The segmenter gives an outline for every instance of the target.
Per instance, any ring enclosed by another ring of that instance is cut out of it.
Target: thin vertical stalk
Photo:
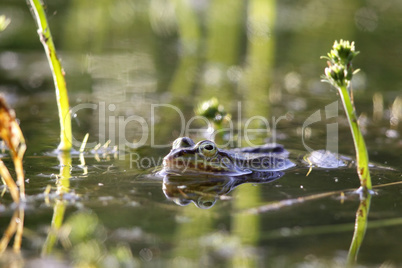
[[[338,88],[347,117],[350,127],[356,152],[357,170],[360,181],[361,187],[364,189],[371,190],[372,188],[371,179],[368,166],[369,160],[365,142],[362,134],[359,127],[358,122],[353,104],[351,100],[346,86]]]
[[[368,164],[369,162],[367,150],[363,135],[360,130],[353,102],[351,84],[352,77],[358,70],[354,72],[352,65],[352,60],[359,52],[355,51],[354,42],[341,40],[335,42],[331,51],[326,56],[322,57],[328,60],[328,66],[325,70],[325,74],[323,77],[323,81],[331,84],[338,90],[343,104],[351,131],[354,143],[357,163],[357,171],[361,185],[360,191],[363,199],[369,194],[372,187]]]
[[[41,42],[45,50],[46,54],[52,73],[55,86],[57,103],[58,107],[60,126],[60,138],[61,140],[58,149],[64,151],[70,151],[72,146],[72,141],[71,118],[69,111],[69,103],[64,73],[60,62],[57,56],[51,33],[43,7],[43,3],[39,0],[29,0],[28,3],[30,5],[33,15],[38,27],[38,34]]]

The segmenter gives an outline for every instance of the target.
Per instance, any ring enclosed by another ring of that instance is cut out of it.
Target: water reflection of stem
[[[257,246],[259,238],[261,237],[260,219],[260,215],[240,214],[234,214],[232,218],[232,234],[240,240],[240,244],[232,258],[232,263],[233,267],[254,267],[258,266],[258,256],[253,249]],[[260,203],[260,188],[250,184],[246,184],[235,190],[237,196],[234,200],[234,205],[236,209],[241,209]]]
[[[51,230],[50,230],[46,240],[42,248],[42,255],[46,255],[52,252],[54,246],[57,241],[57,232],[60,228],[62,224],[64,218],[65,210],[65,204],[63,200],[56,200],[56,202],[53,209],[53,216],[51,224]]]
[[[360,199],[360,204],[356,214],[355,227],[354,233],[351,245],[349,251],[347,260],[349,265],[353,265],[356,261],[358,252],[362,243],[367,227],[367,223],[368,215],[370,207],[372,195],[369,193],[363,198]],[[291,199],[288,199],[270,203],[256,208],[247,209],[242,211],[241,213],[247,213],[257,214],[279,209],[283,207],[290,206],[295,204],[299,204],[311,200],[315,200],[326,197],[332,196],[338,194],[342,194],[344,191],[333,191],[329,192]],[[386,221],[384,225],[400,224],[401,219],[389,220],[391,221]],[[314,230],[307,231],[303,232],[297,231],[298,235],[318,232],[318,230],[315,226]],[[396,182],[377,186],[373,188],[389,186],[402,183],[402,182]],[[320,228],[327,233],[334,226],[330,227],[324,226],[326,227]],[[379,225],[377,224],[373,224],[373,228]],[[342,229],[347,226],[342,225]],[[352,191],[350,189],[345,191]]]
[[[18,217],[16,220],[17,225],[16,230],[15,238],[14,239],[14,243],[13,247],[14,251],[19,252],[20,248],[21,248],[21,244],[23,232],[24,222],[24,209],[21,205],[18,209]]]
[[[42,248],[42,255],[46,255],[52,252],[54,245],[57,240],[57,232],[60,228],[63,222],[66,206],[65,202],[62,198],[62,200],[56,200],[53,210],[53,215],[51,225],[51,229],[45,242]],[[71,167],[71,156],[69,152],[64,151],[59,154],[58,158],[60,162],[60,171],[59,178],[57,182],[57,194],[62,197],[64,193],[68,192],[70,187]]]
[[[356,262],[357,258],[358,252],[362,243],[367,227],[367,220],[370,207],[371,199],[371,194],[368,194],[365,199],[360,200],[360,204],[356,214],[355,228],[353,237],[351,245],[349,250],[348,257],[348,265],[352,265]]]
[[[189,267],[198,260],[205,254],[206,249],[199,243],[194,241],[202,237],[204,237],[212,230],[214,219],[213,220],[214,208],[207,210],[201,210],[194,206],[187,206],[189,207],[183,208],[181,217],[185,219],[190,219],[190,221],[184,221],[179,224],[177,228],[174,241],[178,241],[173,251],[173,256],[172,258],[173,262],[170,267]]]
[[[14,212],[12,219],[11,219],[7,229],[5,231],[1,240],[0,241],[0,255],[4,252],[12,237],[15,233],[14,243],[13,248],[15,252],[19,252],[21,245],[22,236],[23,232],[24,218],[24,208],[20,205]]]

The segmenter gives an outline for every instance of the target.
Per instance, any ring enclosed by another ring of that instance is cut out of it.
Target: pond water
[[[385,2],[374,0],[362,3],[347,1],[300,1],[296,4],[289,1],[162,1],[103,1],[95,5],[86,1],[47,1],[47,14],[54,39],[65,70],[73,119],[74,153],[58,154],[55,150],[59,142],[59,122],[51,74],[30,13],[26,4],[8,0],[0,3],[0,13],[11,19],[11,24],[0,35],[0,90],[15,111],[27,143],[24,164],[27,200],[24,206],[24,230],[20,255],[12,252],[12,241],[0,258],[0,266],[53,267],[89,266],[112,267],[345,267],[354,231],[359,195],[353,192],[360,186],[354,163],[354,147],[342,106],[335,90],[320,81],[326,63],[318,58],[329,51],[335,39],[353,39],[359,52],[354,65],[362,70],[353,78],[354,100],[372,164],[371,175],[375,192],[371,200],[367,229],[357,259],[357,265],[397,267],[402,266],[401,245],[402,230],[401,135],[402,102],[401,87],[402,4],[396,1]],[[210,137],[207,121],[194,115],[199,103],[216,97],[230,115],[224,134],[216,138],[219,148],[232,148],[261,145],[267,142],[277,142],[284,145],[297,166],[273,176],[272,180],[240,180],[233,177],[207,178],[177,177],[165,178],[157,173],[174,140],[181,136],[189,136],[197,141]],[[311,150],[328,149],[348,160],[347,165],[339,168],[311,168],[302,160]],[[0,200],[0,233],[5,233],[14,214],[20,210],[13,204],[9,193],[5,191]],[[13,174],[12,163],[6,150],[1,158]],[[87,132],[89,137],[84,154],[77,153]],[[56,194],[63,187],[65,195]]]

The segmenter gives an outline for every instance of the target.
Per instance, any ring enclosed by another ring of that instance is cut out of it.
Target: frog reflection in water
[[[268,144],[258,147],[251,147],[229,150],[223,150],[218,148],[214,142],[207,140],[201,141],[196,144],[188,137],[183,137],[175,140],[169,154],[163,159],[163,168],[162,173],[167,174],[199,174],[219,176],[239,176],[252,174],[253,172],[276,171],[286,170],[296,165],[287,158],[288,153],[280,144]]]
[[[258,147],[252,147],[229,150],[223,150],[218,148],[214,142],[207,140],[202,141],[196,144],[188,137],[183,137],[175,140],[173,144],[171,152],[164,158],[163,169],[159,174],[164,175],[163,190],[167,198],[172,200],[179,205],[186,205],[193,202],[200,208],[209,208],[213,206],[216,201],[242,183],[266,183],[278,179],[284,175],[283,170],[293,167],[294,163],[287,159],[288,153],[280,144],[268,144]]]
[[[247,175],[239,176],[212,176],[204,177],[188,175],[166,175],[163,180],[163,191],[166,197],[182,207],[193,202],[198,207],[204,209],[210,208],[220,199],[228,199],[227,194],[240,185],[244,183],[266,183],[271,182],[281,177],[285,174],[280,171],[273,171],[271,172],[256,172],[261,176],[259,177]]]

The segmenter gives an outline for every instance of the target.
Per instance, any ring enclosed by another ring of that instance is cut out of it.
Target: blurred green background
[[[111,138],[111,145],[119,145],[121,141],[138,141],[145,135],[147,145],[134,151],[143,156],[162,158],[169,150],[169,144],[180,135],[181,122],[176,110],[161,107],[153,114],[153,105],[166,104],[177,106],[188,122],[199,102],[215,96],[230,114],[239,131],[251,116],[262,116],[272,123],[274,119],[282,118],[275,130],[276,139],[288,149],[303,154],[306,149],[301,139],[303,133],[307,144],[314,149],[324,149],[327,139],[324,120],[302,133],[303,122],[313,113],[338,99],[336,91],[319,80],[327,63],[319,57],[328,53],[335,39],[354,40],[359,53],[353,65],[362,70],[353,79],[355,102],[372,161],[389,169],[373,169],[373,185],[400,180],[401,149],[402,85],[402,1],[369,0],[365,1],[303,1],[250,0],[246,1],[212,0],[68,0],[47,0],[46,9],[55,44],[65,70],[72,108],[89,103],[96,104],[97,109],[82,109],[73,114],[73,134],[80,142],[86,133],[90,134],[89,142],[102,144]],[[164,197],[162,190],[162,181],[147,170],[132,168],[128,159],[122,162],[110,156],[98,159],[89,155],[84,168],[75,157],[70,172],[71,190],[80,195],[81,199],[44,202],[42,194],[47,185],[55,185],[60,162],[49,152],[57,147],[59,135],[58,119],[52,78],[42,45],[39,41],[35,24],[25,1],[1,0],[0,15],[5,15],[12,21],[0,35],[0,90],[15,110],[27,141],[28,150],[24,165],[29,183],[27,187],[28,202],[23,245],[24,259],[34,267],[53,264],[113,266],[176,267],[282,267],[310,265],[314,267],[343,266],[346,253],[351,240],[358,199],[355,195],[344,199],[334,196],[255,215],[237,212],[273,202],[335,190],[353,189],[359,186],[355,168],[331,171],[315,170],[306,178],[306,168],[292,170],[279,180],[268,184],[243,184],[224,196],[209,210],[200,210],[192,204],[182,208]],[[374,198],[369,219],[378,222],[367,234],[360,257],[362,264],[378,265],[388,261],[397,265],[402,263],[399,251],[401,187],[395,186],[381,189],[379,196]],[[48,235],[54,206],[66,202],[66,224],[62,229],[53,255],[41,258],[39,253]],[[335,119],[339,124],[339,153],[355,155],[349,130],[339,104],[339,116]],[[3,233],[9,221],[10,211],[1,204],[1,229]],[[253,142],[261,143],[273,137],[273,128],[260,135],[252,135]],[[136,122],[123,121],[133,115],[142,117],[149,127],[147,132]],[[205,128],[203,122],[196,122],[190,127]],[[204,138],[203,133],[193,134],[194,139]],[[167,146],[161,149],[151,147],[156,144]]]
[[[66,73],[71,105],[83,102],[99,102],[112,103],[118,106],[112,115],[124,115],[135,114],[150,119],[150,103],[169,103],[175,105],[190,117],[197,102],[216,96],[231,114],[237,114],[239,100],[242,104],[242,117],[261,115],[265,117],[283,115],[287,110],[274,112],[270,109],[278,104],[290,110],[316,109],[337,98],[328,86],[319,82],[326,62],[319,57],[326,54],[336,38],[356,41],[357,50],[361,52],[354,64],[363,70],[355,78],[354,85],[358,111],[371,113],[373,106],[368,104],[375,93],[379,92],[384,102],[383,107],[388,108],[400,94],[402,85],[400,77],[401,63],[402,4],[397,1],[384,2],[379,0],[361,2],[341,1],[324,2],[320,1],[273,1],[253,0],[233,3],[221,0],[207,1],[154,0],[150,1],[111,1],[103,0],[98,2],[84,1],[46,1],[48,18],[57,49]],[[0,13],[11,19],[11,24],[0,36],[0,78],[2,91],[11,94],[33,96],[52,91],[51,78],[36,31],[35,24],[24,2],[3,0],[0,6]],[[161,111],[160,122],[177,121],[173,111]],[[156,138],[168,143],[177,136],[167,130]],[[96,137],[100,131],[94,126],[90,137]],[[139,139],[142,133],[137,133],[126,139]],[[78,141],[86,133],[78,132]]]

